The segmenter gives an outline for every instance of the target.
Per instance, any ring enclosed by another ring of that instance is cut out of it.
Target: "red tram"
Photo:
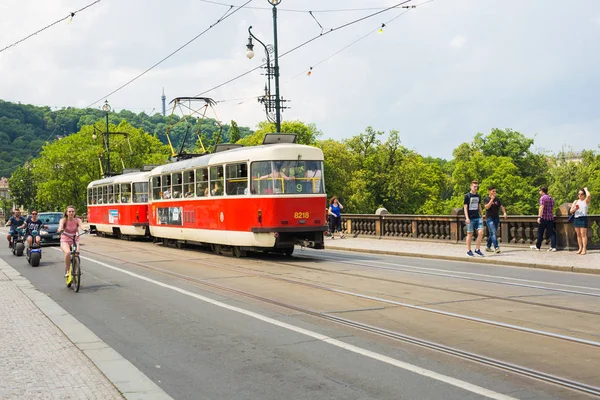
[[[135,188],[133,173],[92,182],[88,188],[88,197],[90,222],[98,231],[121,235],[132,235],[130,228],[137,228],[137,233],[141,235],[143,222],[147,222],[149,235],[167,242],[209,244],[216,254],[229,249],[238,257],[249,251],[272,251],[292,254],[295,244],[320,249],[324,247],[326,197],[323,179],[323,152],[315,147],[289,143],[282,143],[231,149],[156,167],[148,173],[139,173],[139,179],[146,179],[148,220],[140,218],[141,207],[134,218],[128,209],[130,202],[112,203],[108,206],[89,203],[101,199],[111,201],[110,189],[114,195],[118,185],[128,182]]]
[[[91,230],[101,235],[106,234],[128,239],[132,237],[149,237],[148,222],[148,178],[150,171],[143,172],[139,171],[93,181],[88,186],[88,220]]]

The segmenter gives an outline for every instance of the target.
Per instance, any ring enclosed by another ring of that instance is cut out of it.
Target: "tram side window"
[[[120,199],[122,203],[129,203],[131,199],[131,185],[130,183],[120,184],[120,192],[121,190],[120,196],[121,194]]]
[[[181,171],[178,173],[173,173],[172,176],[172,198],[179,198],[183,197],[182,175]]]
[[[153,177],[152,178],[152,198],[153,200],[157,200],[162,199],[161,182],[161,177],[159,176],[155,176]]]
[[[136,203],[146,203],[148,200],[148,183],[146,182],[140,182],[136,183],[133,183],[133,202]]]
[[[108,198],[109,198],[107,186],[103,186],[101,187],[102,191],[102,204],[108,204]]]
[[[120,203],[120,186],[119,184],[115,184],[113,188],[114,198],[113,203]]]
[[[166,175],[162,175],[162,198],[165,199],[171,199],[172,195],[171,190],[171,175],[169,174],[164,174]]]
[[[224,180],[223,173],[223,166],[210,166],[210,192],[211,196],[219,196],[223,195]]]
[[[208,174],[208,169],[206,168],[196,169],[196,193],[198,197],[208,196],[208,187],[209,183]]]
[[[113,185],[109,185],[106,187],[107,191],[107,196],[106,203],[108,203],[109,204],[114,202],[114,198]]]
[[[87,191],[87,204],[92,204],[93,195],[93,191],[92,188],[89,188]]]
[[[285,162],[289,165],[288,176],[294,177],[294,182],[290,179],[287,183],[286,192],[291,193],[300,193],[313,194],[324,193],[322,181],[322,161],[296,161],[294,162]]]
[[[98,202],[98,189],[97,187],[93,187],[92,189],[92,193],[91,204],[97,204]]]
[[[188,198],[191,197],[195,197],[194,173],[193,169],[189,171],[184,171],[183,175],[184,197]]]
[[[304,179],[308,182],[309,186],[309,193],[319,194],[324,193],[323,182],[323,165],[322,161],[306,161],[306,165]]]
[[[241,195],[248,194],[248,171],[246,163],[240,163],[238,164],[230,164],[226,166],[226,191],[227,195]]]
[[[270,177],[272,174],[272,166],[270,161],[261,161],[257,162],[253,162],[251,165],[251,190],[250,190],[252,194],[269,194],[273,192],[272,178],[271,180]]]

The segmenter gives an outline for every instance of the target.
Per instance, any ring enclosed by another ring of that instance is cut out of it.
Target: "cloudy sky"
[[[417,0],[406,3],[419,6],[411,10],[395,8],[340,29],[336,28],[394,5],[401,0],[281,0],[278,17],[280,54],[324,33],[321,37],[280,58],[281,94],[290,101],[282,119],[316,123],[324,138],[343,139],[358,134],[369,126],[381,131],[398,130],[404,145],[422,154],[451,159],[453,149],[479,132],[487,133],[493,128],[511,128],[535,139],[535,150],[556,152],[565,147],[573,150],[598,149],[600,130],[600,0],[549,1],[545,0]],[[149,68],[212,25],[230,8],[226,4],[242,5],[246,0],[101,0],[89,8],[0,53],[0,100],[56,107],[100,107],[106,98],[113,108],[149,113],[162,111],[160,98],[163,86],[168,100],[178,96],[194,96],[202,93],[220,102],[216,110],[220,119],[252,127],[265,118],[264,110],[255,98],[261,94],[266,80],[258,70],[210,92],[205,92],[261,64],[263,52],[257,44],[253,60],[245,58],[248,26],[253,25],[253,33],[266,43],[273,43],[272,14],[267,0],[254,0],[220,23],[143,76],[113,94],[109,94]],[[0,50],[95,0],[1,0],[0,5]],[[377,30],[385,22],[382,34]]]

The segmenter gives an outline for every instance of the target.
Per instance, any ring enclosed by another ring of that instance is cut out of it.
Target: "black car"
[[[64,214],[60,212],[42,212],[38,214],[39,221],[40,219],[43,223],[49,227],[40,230],[41,244],[60,244],[60,236],[57,232],[60,221]]]

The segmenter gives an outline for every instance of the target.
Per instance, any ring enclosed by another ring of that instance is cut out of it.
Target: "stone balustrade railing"
[[[386,214],[379,215],[351,214],[342,214],[343,229],[349,234],[381,238],[436,241],[456,243],[464,242],[466,235],[465,220],[462,209],[456,209],[454,215],[422,215]],[[500,227],[497,233],[500,245],[529,246],[537,241],[537,216],[510,216],[506,219],[501,219]],[[568,223],[568,210],[571,204],[563,204],[557,210],[555,220],[555,227],[557,239],[557,249],[572,250],[578,248],[576,236],[572,223]],[[589,215],[588,244],[588,249],[600,249],[600,215]],[[488,236],[487,226],[484,225],[484,243]],[[549,245],[549,238],[546,234],[544,245]]]

